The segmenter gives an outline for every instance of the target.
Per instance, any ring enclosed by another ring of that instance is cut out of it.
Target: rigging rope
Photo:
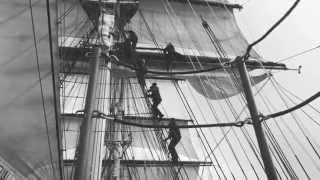
[[[206,31],[211,41],[220,57],[221,58],[227,58],[227,54],[219,40],[215,35],[215,34],[207,22],[202,18],[201,17],[203,27]],[[232,152],[233,153],[236,160],[239,165],[239,167],[243,173],[244,177],[247,178],[247,176],[242,167],[236,155],[235,154],[233,149],[227,137],[226,140],[228,143]],[[236,113],[231,103],[227,98],[226,100],[225,100],[229,107],[234,117],[236,117]],[[233,79],[236,77],[235,73],[231,73],[230,78],[230,79],[235,87],[239,87],[239,84]],[[246,151],[245,151],[241,142],[237,135],[236,137],[245,155],[249,161],[251,163],[247,155]],[[234,130],[231,127],[232,132],[235,134],[236,134]],[[226,117],[227,117],[226,113],[227,112],[223,111]],[[241,132],[244,134],[243,130],[241,128]],[[250,143],[247,138],[245,139]],[[225,133],[223,129],[222,131],[224,133]],[[219,89],[221,88],[218,85]],[[212,109],[211,109],[212,111],[214,110]]]
[[[276,62],[280,62],[287,61],[288,60],[304,54],[308,53],[317,49],[320,48],[320,45],[318,45],[314,47],[303,51],[290,56],[276,61]]]
[[[300,147],[308,157],[316,168],[319,170],[319,168],[317,168],[317,165],[311,156],[306,149],[304,144],[300,141],[297,135],[297,132],[293,130],[292,129],[285,121],[281,121],[289,131],[292,136],[293,139],[297,142],[299,146],[298,146],[293,147],[289,142],[287,135],[286,136],[278,123],[278,121],[274,121],[280,131],[280,132],[287,144],[293,155],[297,155],[296,154],[297,147],[301,146]],[[270,105],[272,105],[272,103],[267,99]],[[280,116],[279,118],[283,120],[284,120],[283,117]],[[275,107],[273,107],[273,109],[278,109]]]
[[[265,34],[255,41],[248,46],[246,52],[244,56],[244,59],[247,60],[249,58],[251,49],[252,49],[252,47],[259,43],[263,40],[277,27],[286,19],[295,8],[298,4],[300,1],[301,0],[296,0],[294,3],[282,17],[268,30]]]
[[[272,118],[273,118],[287,114],[304,106],[308,104],[319,97],[320,97],[320,91],[318,92],[304,101],[297,105],[286,110],[285,110],[275,113],[265,116],[262,117],[262,121]]]
[[[285,88],[278,83],[276,84],[283,89],[281,90],[284,91],[288,93],[292,96],[293,96],[300,101],[302,101],[304,100],[300,98]],[[320,127],[320,123],[318,122],[304,111],[303,109],[302,112],[318,126]],[[307,105],[316,112],[320,114],[320,111],[318,110],[310,104]],[[295,102],[292,100],[291,98],[291,102]]]
[[[282,151],[281,147],[277,141],[277,140],[274,135],[272,134],[271,129],[275,131],[280,132],[281,135],[284,139],[285,143],[288,144],[284,147],[289,147],[290,150],[292,155],[296,154],[294,149],[290,143],[289,142],[288,138],[284,133],[279,124],[277,121],[274,122],[278,130],[275,130],[275,128],[270,128],[268,124],[265,121],[264,124],[263,124],[266,129],[267,135],[267,137],[269,140],[271,142],[276,154],[279,158],[279,160],[276,157],[277,156],[274,156],[282,171],[286,178],[288,178],[287,175],[287,174],[291,177],[295,179],[298,179],[294,170],[291,165],[289,160],[286,157],[283,150]],[[269,106],[272,106],[274,110],[275,109],[272,105],[272,104],[268,98],[263,96],[260,93],[261,98],[267,108],[271,113],[272,111]],[[282,168],[282,166],[284,167],[286,171]],[[281,164],[279,164],[279,161],[280,159]],[[276,137],[280,137],[280,136],[276,136]]]
[[[218,167],[222,174],[225,179],[227,179],[225,173],[221,167],[221,166],[216,156],[213,152],[213,148],[211,147],[207,137],[205,136],[204,132],[200,127],[199,131],[197,128],[196,131],[196,132],[204,150],[206,154],[209,158],[212,162],[213,161],[209,153],[212,152],[214,159],[216,162]],[[182,90],[177,81],[174,81],[174,84],[180,98],[183,103],[185,108],[189,115],[190,119],[194,119],[193,124],[199,124],[195,114],[190,106],[190,105],[185,95]],[[214,169],[219,179],[221,179],[221,177],[219,173],[218,174],[218,170],[214,165]],[[202,135],[204,139],[204,140],[202,139],[200,135]],[[204,146],[207,144],[208,147]],[[209,151],[210,149],[210,152]],[[206,161],[206,158],[205,159]]]
[[[198,17],[197,13],[196,13],[194,8],[192,6],[190,2],[191,1],[188,1],[190,6],[192,9],[196,17]],[[221,52],[220,54],[222,48],[218,48],[218,46],[215,46],[215,47],[219,53],[221,59],[221,56],[223,56]],[[199,61],[199,63],[201,67],[201,63]],[[210,110],[211,108],[211,111],[213,111],[211,106]],[[216,41],[218,40],[213,40],[213,39],[211,40]],[[230,142],[229,145],[231,148]],[[232,175],[232,172],[231,173]]]

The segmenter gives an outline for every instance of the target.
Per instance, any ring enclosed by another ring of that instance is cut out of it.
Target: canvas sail
[[[213,46],[205,30],[202,26],[200,16],[207,21],[214,31],[217,38],[221,43],[228,56],[231,57],[244,54],[246,48],[248,43],[242,34],[237,24],[232,10],[225,7],[209,5],[205,3],[192,3],[195,1],[190,1],[192,6],[186,1],[150,0],[141,0],[139,3],[139,10],[129,23],[129,28],[133,29],[137,34],[139,38],[139,42],[138,46],[156,47],[155,42],[161,47],[164,48],[167,43],[171,42],[176,47],[177,51],[183,54],[197,55],[198,54],[214,57],[218,57],[217,52]],[[251,56],[256,57],[260,56],[253,50]],[[223,2],[221,1],[211,1],[214,2]]]
[[[212,77],[205,76],[189,77],[188,81],[195,90],[202,95],[208,98],[213,99],[224,99],[238,94],[238,93],[243,91],[242,84],[240,83],[241,81],[238,75],[233,75],[235,76],[230,76],[229,78],[225,77],[220,77],[216,76]],[[266,73],[262,73],[264,74],[253,76],[251,79],[251,84],[254,85],[259,83],[264,80],[270,76]]]
[[[232,61],[235,56],[243,55],[248,45],[248,43],[242,34],[236,22],[232,9],[225,6],[217,6],[207,3],[199,1],[180,1],[174,0],[170,1],[164,0],[141,0],[139,10],[130,22],[128,27],[136,32],[139,38],[138,47],[145,47],[164,48],[170,42],[174,45],[177,52],[183,55],[195,57],[202,56],[218,58],[221,56],[210,40],[208,35],[203,27],[201,23],[201,18],[207,21],[209,25],[212,29],[219,42],[226,54],[224,58],[230,58]],[[236,87],[233,84],[232,73],[225,71],[210,72],[205,75],[186,76],[184,77],[192,86],[196,91],[203,95],[212,99],[223,99],[240,93],[242,88]],[[193,62],[189,59],[190,63],[196,70],[208,68],[202,64],[201,59],[197,62]],[[254,77],[257,81],[253,81],[253,84],[259,83],[267,77],[264,73]],[[255,58],[259,58],[259,55],[253,50],[250,55]],[[209,2],[226,3],[228,1],[211,1]],[[185,59],[188,63],[188,58]]]
[[[4,167],[9,169],[19,179],[60,179],[58,134],[59,128],[57,124],[57,120],[59,111],[55,101],[58,95],[57,82],[52,75],[57,75],[57,46],[56,9],[57,1],[49,0],[49,11],[51,19],[51,30],[52,34],[49,34],[46,1],[36,0],[29,1],[11,0],[2,0],[0,3],[0,42],[1,46],[0,55],[0,62],[1,66],[0,73],[0,103],[1,118],[0,125],[0,162]],[[52,50],[50,48],[49,43],[52,43]],[[52,73],[52,66],[55,71]],[[48,40],[52,37],[52,42]]]

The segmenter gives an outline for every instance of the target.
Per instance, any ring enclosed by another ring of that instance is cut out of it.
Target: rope
[[[298,4],[300,1],[301,0],[296,0],[294,3],[289,9],[275,24],[261,37],[249,45],[244,56],[244,58],[245,60],[249,58],[251,49],[252,49],[252,47],[259,43],[263,40],[277,27],[286,19],[295,8]]]
[[[210,152],[212,152],[214,159],[216,162],[218,167],[222,174],[225,179],[227,179],[227,178],[224,171],[223,171],[219,162],[217,158],[213,152],[213,148],[211,147],[209,142],[202,129],[200,127],[199,131],[197,128],[196,131],[197,135],[200,140],[201,143],[203,148],[202,150],[205,151],[202,153],[206,153],[207,157],[209,157],[209,158],[212,162],[213,160],[210,155]],[[182,90],[178,82],[175,82],[174,84],[177,90],[179,96],[181,100],[184,104],[184,106],[186,110],[189,115],[190,119],[194,118],[195,121],[191,122],[194,124],[194,123],[199,124],[195,114],[190,106],[190,104],[188,100]],[[219,179],[221,179],[220,175],[217,168],[214,166],[213,166],[216,173]],[[202,135],[204,139],[204,140],[202,139],[200,135]],[[208,147],[204,146],[207,145]],[[206,158],[205,159],[206,161]]]
[[[300,101],[304,101],[302,99],[295,95],[291,92],[289,91],[278,83],[277,84],[280,88],[281,86],[282,91],[284,91],[294,97]],[[320,127],[320,123],[316,121],[313,117],[308,114],[305,110],[301,109],[302,112],[314,123],[318,126]],[[314,107],[310,104],[308,104],[308,108],[309,107],[314,110],[318,113],[320,113],[320,111],[319,111]],[[292,103],[296,104],[295,101],[294,101],[286,95]]]
[[[58,117],[59,116],[58,109],[59,108],[57,101],[57,97],[56,97],[58,93],[56,92],[56,88],[57,87],[53,86],[53,93],[54,99],[53,97],[54,109],[55,116],[56,128],[57,144],[59,160],[59,168],[60,178],[61,180],[63,179],[63,175],[62,158],[61,152],[62,146],[61,148],[62,143],[61,142],[60,121]],[[53,45],[52,34],[50,8],[50,4],[49,0],[46,0],[46,8],[48,23],[49,43],[50,52],[51,72],[52,76],[52,81],[55,82],[59,78],[56,78],[56,72],[54,63],[53,50]]]
[[[319,48],[320,48],[320,45],[318,45],[314,47],[303,51],[290,56],[279,60],[275,62],[282,62],[296,57],[307,53],[315,50]]]
[[[198,137],[199,138],[202,145],[203,151],[203,153],[207,153],[206,154],[209,158],[212,163],[213,161],[213,160],[210,155],[210,151],[211,153],[212,151],[214,159],[216,162],[219,169],[217,169],[216,166],[213,166],[216,174],[217,174],[218,178],[221,179],[221,177],[218,171],[219,170],[220,170],[224,178],[227,179],[227,178],[224,171],[223,171],[219,162],[217,158],[214,153],[213,152],[213,148],[211,147],[207,137],[205,135],[202,129],[200,127],[199,131],[198,129],[195,129],[196,132]],[[193,117],[195,121],[191,122],[194,124],[199,124],[194,112],[190,106],[188,99],[186,97],[177,81],[173,81],[174,84],[178,94],[181,100],[184,105],[185,109],[187,112],[190,118],[192,119],[192,117]],[[204,140],[202,139],[200,135],[202,135],[204,139]],[[205,146],[207,145],[208,147]],[[205,159],[206,161],[206,158]]]
[[[312,96],[301,103],[293,107],[286,110],[271,114],[263,117],[262,120],[263,121],[268,119],[273,118],[287,114],[304,106],[308,104],[317,98],[320,97],[320,91],[318,92]]]
[[[195,15],[196,16],[197,16],[196,12]],[[221,52],[220,55],[221,56],[222,56]],[[192,6],[191,7],[193,10]],[[201,66],[200,62],[199,63]],[[189,5],[190,5],[190,4],[189,3]],[[229,143],[229,145],[230,145],[230,144]]]

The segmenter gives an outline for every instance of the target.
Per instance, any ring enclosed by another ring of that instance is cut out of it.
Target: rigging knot
[[[302,66],[300,64],[298,67],[298,74],[302,74],[301,73]]]
[[[271,118],[267,116],[264,116],[261,112],[258,116],[259,120],[258,123],[260,123],[267,119]],[[253,125],[254,123],[251,117],[247,118],[243,121],[246,125],[247,124]]]
[[[247,122],[243,121],[239,121],[235,123],[234,122],[234,126],[239,127],[241,127]]]
[[[95,110],[92,112],[93,116],[93,117],[98,118],[103,118],[107,115],[106,114],[97,110]]]
[[[252,119],[251,118],[247,118],[241,122],[245,123],[243,124],[248,124],[253,125]]]
[[[270,118],[268,115],[266,116],[261,113],[260,113],[258,117],[259,117],[259,123],[260,123]]]

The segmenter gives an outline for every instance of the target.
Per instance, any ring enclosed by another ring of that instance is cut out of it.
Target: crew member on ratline
[[[151,97],[153,103],[152,106],[152,112],[154,117],[157,118],[162,118],[164,116],[160,111],[158,108],[158,105],[161,103],[162,99],[160,95],[159,89],[156,83],[153,83],[152,85],[147,92],[148,92],[148,97]]]
[[[167,141],[168,139],[172,139],[171,140],[169,144],[168,149],[171,155],[172,161],[174,162],[178,162],[178,155],[175,148],[177,144],[178,144],[181,139],[181,134],[179,129],[176,124],[174,120],[171,120],[169,124],[169,134],[167,138],[164,140]]]
[[[141,58],[137,60],[136,73],[139,84],[141,84],[143,87],[144,89],[146,85],[145,80],[145,74],[147,73],[146,60],[142,58],[141,60]]]

